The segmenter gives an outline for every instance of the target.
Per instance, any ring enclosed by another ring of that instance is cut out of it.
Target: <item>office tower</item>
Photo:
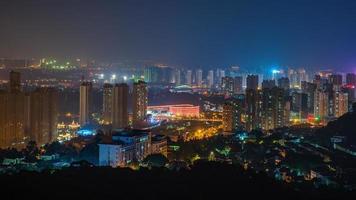
[[[111,124],[112,122],[112,106],[113,100],[112,102],[113,94],[113,87],[111,84],[106,83],[103,87],[103,108],[102,112],[103,118],[103,123],[106,124]]]
[[[133,123],[136,123],[145,119],[147,113],[148,95],[147,84],[143,81],[137,81],[139,82],[135,82],[133,86]]]
[[[291,104],[291,111],[292,111],[297,115],[299,119],[306,119],[308,116],[309,111],[308,108],[308,96],[306,93],[294,92],[293,92],[291,96],[292,97]]]
[[[345,86],[341,88],[341,90],[343,93],[347,93],[348,97],[348,101],[349,111],[352,111],[352,105],[354,101],[355,103],[355,86],[347,84],[346,86],[345,84]]]
[[[201,69],[197,69],[199,70],[196,70],[196,85],[199,87],[201,87],[203,83],[203,71]]]
[[[270,89],[271,89],[275,87],[276,87],[276,85],[275,80],[263,80],[262,85],[262,89],[267,89],[265,88]]]
[[[316,90],[315,92],[314,109],[314,115],[316,118],[324,120],[325,119],[329,116],[329,109],[328,111],[329,103],[329,96],[328,92],[327,92],[320,90]]]
[[[348,73],[346,76],[346,84],[350,86],[354,86],[355,88],[356,84],[356,74],[352,73]]]
[[[29,105],[30,119],[29,128],[30,140],[35,141],[39,145],[41,145],[55,141],[57,139],[58,109],[58,95],[57,91],[53,88],[39,88],[30,94],[30,101]]]
[[[113,89],[112,100],[112,124],[113,128],[124,128],[128,126],[128,93],[129,89],[127,84],[121,83],[123,84],[116,84]]]
[[[222,80],[222,88],[223,92],[227,95],[232,95],[234,92],[234,79],[232,77],[226,76],[227,77],[223,77]]]
[[[243,80],[241,76],[235,76],[233,82],[234,80],[234,88],[233,86],[234,90],[234,93],[237,94],[242,94],[243,92],[242,81],[243,83],[242,79]]]
[[[243,104],[242,100],[235,99],[231,99],[227,101],[226,101],[223,106],[223,128],[224,132],[230,132],[238,130],[242,128],[242,123],[241,118],[243,106]]]
[[[210,89],[211,88],[214,86],[214,71],[213,70],[209,70],[208,72],[207,81],[207,85]]]
[[[15,148],[20,149],[24,147],[24,143],[23,145],[25,134],[24,130],[25,122],[25,110],[24,105],[25,95],[21,92],[13,92],[0,91],[0,133],[0,148]]]
[[[9,91],[13,93],[16,92],[20,92],[21,90],[21,76],[20,72],[11,71],[10,74],[9,87]]]
[[[9,86],[8,91],[0,91],[0,148],[8,148],[8,147],[20,149],[24,147],[25,137],[25,127],[26,123],[25,108],[25,94],[21,90],[21,74],[18,72],[11,71],[9,75]]]
[[[334,96],[334,116],[336,117],[340,117],[346,113],[347,113],[349,108],[348,107],[348,94],[341,91],[335,91]]]
[[[249,131],[256,129],[260,129],[261,127],[261,116],[262,118],[261,109],[261,105],[262,107],[261,100],[261,91],[252,89],[247,89],[246,92],[246,130]]]
[[[174,72],[175,76],[174,74],[175,85],[177,86],[181,85],[182,81],[181,83],[181,70],[177,69],[176,68]]]
[[[192,85],[192,70],[187,70],[186,73],[186,84],[190,86]]]
[[[258,75],[248,75],[246,79],[246,90],[249,89],[256,90],[258,89],[258,85],[259,81]]]
[[[262,114],[262,129],[267,130],[269,130],[285,126],[286,117],[285,112],[285,105],[286,107],[284,96],[284,90],[276,87],[275,87],[271,89],[270,88],[266,88],[262,90],[262,108],[261,106]]]
[[[306,94],[307,94],[307,98],[308,98],[307,102],[308,112],[310,114],[314,114],[314,102],[315,92],[317,88],[317,84],[304,81],[302,81],[301,84],[302,88],[302,92]]]
[[[84,126],[86,124],[90,123],[91,119],[92,101],[92,83],[90,82],[83,82],[80,87],[80,91],[79,114],[79,122],[81,126]]]
[[[289,91],[290,87],[290,83],[289,78],[285,77],[281,77],[283,78],[279,78],[277,82],[278,82],[277,85],[278,83],[278,87],[284,89],[285,91]]]
[[[334,85],[337,86],[341,86],[342,84],[342,80],[343,82],[342,77],[342,75],[340,74],[333,74],[329,76],[329,82]]]

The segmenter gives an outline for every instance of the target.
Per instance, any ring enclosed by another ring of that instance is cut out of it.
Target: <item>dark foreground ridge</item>
[[[128,168],[122,169],[90,167],[70,168],[57,171],[45,171],[40,173],[32,172],[23,172],[12,175],[3,175],[0,177],[1,183],[1,191],[3,199],[19,199],[23,197],[41,199],[63,199],[67,198],[76,199],[240,199],[244,198],[253,199],[330,199],[354,199],[355,194],[343,191],[339,191],[320,189],[316,190],[306,188],[301,191],[294,191],[292,185],[278,182],[270,178],[263,174],[257,174],[250,171],[246,171],[239,167],[227,164],[211,162],[201,162],[196,164],[189,170],[170,170],[166,168],[154,168],[150,169],[144,168],[135,171]]]

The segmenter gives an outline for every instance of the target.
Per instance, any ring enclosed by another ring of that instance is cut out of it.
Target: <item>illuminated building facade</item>
[[[241,119],[243,107],[243,102],[240,100],[235,99],[231,99],[224,103],[223,108],[223,114],[222,118],[223,128],[224,132],[232,132],[238,130],[242,128],[242,121]]]
[[[329,116],[328,107],[329,98],[329,94],[328,93],[321,90],[317,90],[315,93],[314,110],[314,116],[319,119],[324,120]]]
[[[147,84],[143,81],[137,81],[139,82],[135,82],[133,86],[133,123],[136,123],[145,119],[147,113],[148,95]]]
[[[199,70],[196,70],[196,85],[199,87],[201,87],[203,83],[203,71],[201,69],[197,69]]]
[[[214,85],[214,71],[213,70],[209,70],[208,73],[207,80],[207,84],[208,88],[212,88]]]
[[[92,101],[92,83],[90,82],[83,82],[80,86],[80,92],[79,111],[79,122],[81,125],[82,126],[86,124],[90,123],[91,119]]]
[[[103,87],[103,107],[102,111],[103,123],[106,124],[111,124],[112,122],[112,105],[113,91],[113,87],[111,84],[105,83]]]
[[[112,141],[107,143],[103,143],[99,144],[99,166],[109,166],[116,167],[120,166],[122,167],[136,160],[141,161],[147,156],[151,153],[151,133],[147,131],[135,130],[130,130],[126,131],[114,132],[112,135]]]
[[[30,94],[30,110],[29,108],[30,116],[29,130],[30,132],[30,140],[36,141],[38,145],[41,145],[52,142],[56,140],[58,135],[57,133],[58,115],[58,93],[56,89],[52,88],[39,88]]]
[[[155,116],[160,117],[164,116],[169,117],[199,117],[200,115],[200,107],[189,104],[177,104],[175,105],[164,105],[152,106],[148,106],[147,110],[148,108],[149,113]]]
[[[121,84],[116,84],[113,89],[112,100],[112,120],[111,118],[113,128],[123,128],[128,126],[128,98],[129,88],[127,84],[123,83]]]
[[[346,113],[347,113],[349,109],[348,106],[348,94],[340,91],[335,91],[334,96],[334,116],[336,117],[340,117]]]
[[[168,156],[168,152],[167,139],[165,136],[159,135],[155,135],[157,136],[152,136],[151,141],[152,142],[151,147],[151,154],[161,154],[167,157]]]
[[[24,142],[25,132],[25,109],[24,105],[25,99],[25,95],[20,92],[10,93],[12,92],[0,91],[0,111],[1,109],[0,116],[0,148],[9,148],[7,147],[16,148],[21,148],[25,146]]]
[[[247,131],[250,131],[256,129],[261,129],[261,123],[262,115],[261,111],[262,107],[262,93],[260,90],[248,89],[246,91],[245,103],[246,101],[246,112],[245,127]]]
[[[187,85],[191,86],[192,84],[192,70],[188,70],[187,69],[185,78],[186,84]]]
[[[293,92],[291,95],[291,111],[295,113],[298,117],[298,119],[307,119],[309,113],[308,108],[308,95],[305,93],[297,92]]]
[[[284,97],[284,90],[280,88],[275,87],[271,89],[267,88],[266,88],[262,90],[262,129],[265,130],[269,130],[285,126],[285,124],[287,120],[287,117],[289,121],[289,116],[286,116],[285,111],[286,107],[286,103]]]
[[[314,106],[315,92],[317,88],[317,84],[305,81],[302,81],[301,84],[302,89],[301,87],[303,93],[307,94],[307,101],[308,113],[310,114],[314,114]]]
[[[230,77],[231,76],[227,76],[222,78],[222,82],[221,84],[223,92],[227,95],[232,95],[234,92],[234,78]]]

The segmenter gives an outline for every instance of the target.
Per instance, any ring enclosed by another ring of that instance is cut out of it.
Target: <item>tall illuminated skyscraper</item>
[[[267,130],[275,129],[276,128],[282,127],[284,126],[286,121],[288,121],[284,118],[287,117],[285,114],[285,109],[284,90],[280,88],[275,87],[273,88],[264,88],[262,91],[262,129]],[[288,120],[289,120],[289,116],[288,115]]]
[[[197,69],[199,70],[196,70],[196,85],[199,87],[201,87],[203,82],[202,77],[203,79],[203,71],[201,69]]]
[[[104,124],[111,124],[112,122],[112,105],[113,91],[113,87],[111,84],[105,83],[103,87],[103,111],[102,109],[103,120]]]
[[[179,69],[175,69],[174,72],[174,81],[176,86],[182,85],[181,84],[181,70]]]
[[[334,96],[334,116],[336,117],[340,117],[346,113],[348,112],[348,94],[340,91],[335,91]]]
[[[329,113],[328,109],[329,103],[329,95],[328,93],[321,90],[317,90],[315,91],[314,100],[314,116],[319,119],[323,120],[328,117]]]
[[[123,83],[121,84],[116,84],[113,89],[112,98],[112,124],[113,128],[124,128],[128,126],[128,93],[129,89],[127,84]],[[146,108],[147,106],[147,100],[146,102]],[[147,94],[147,90],[146,93]],[[147,99],[147,95],[146,96]]]
[[[9,148],[7,147],[16,148],[24,148],[25,128],[25,94],[21,90],[21,74],[18,72],[11,71],[9,75],[9,86],[8,91],[0,91],[0,148]]]
[[[25,116],[24,101],[25,95],[21,92],[15,92],[13,93],[4,91],[0,91],[0,148],[9,148],[7,147],[16,148],[20,148],[24,147],[21,143],[25,135],[24,129],[25,121]]]
[[[90,123],[91,119],[90,115],[93,113],[91,113],[92,107],[92,83],[90,82],[83,82],[80,87],[80,91],[79,114],[79,122],[81,126]]]
[[[55,141],[57,138],[58,111],[58,92],[53,88],[39,88],[30,94],[30,101],[29,105],[30,119],[29,127],[30,135],[30,140],[35,141],[39,145],[41,145]]]
[[[243,103],[241,100],[233,99],[226,101],[223,106],[223,117],[222,115],[223,121],[223,128],[224,132],[230,132],[235,131],[241,128],[242,128],[242,123],[241,119]]]
[[[192,86],[192,70],[187,70],[186,73],[186,84],[190,86],[191,84]]]
[[[223,77],[222,80],[221,85],[222,89],[226,96],[227,95],[232,95],[234,92],[234,78],[233,78],[229,76],[225,76],[227,77]]]
[[[208,81],[207,85],[210,89],[211,88],[214,86],[214,71],[213,70],[209,70],[208,72],[207,81]]]
[[[142,81],[137,81],[139,82],[135,82],[133,86],[133,123],[136,123],[145,119],[147,113],[148,95],[147,85],[146,82]]]
[[[262,100],[261,102],[262,95],[260,90],[248,89],[246,91],[246,130],[250,131],[256,129],[260,129],[261,127],[261,121],[262,115],[261,111],[262,107]]]

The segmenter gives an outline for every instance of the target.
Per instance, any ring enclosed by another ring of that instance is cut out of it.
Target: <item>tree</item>
[[[169,162],[167,158],[164,155],[160,154],[150,154],[152,155],[148,155],[143,161],[143,163],[148,165],[150,167],[163,167]]]
[[[27,145],[25,149],[24,148],[23,153],[25,157],[25,161],[30,162],[35,162],[39,159],[36,158],[39,156],[39,148],[38,150],[37,145],[35,141],[30,141]]]

